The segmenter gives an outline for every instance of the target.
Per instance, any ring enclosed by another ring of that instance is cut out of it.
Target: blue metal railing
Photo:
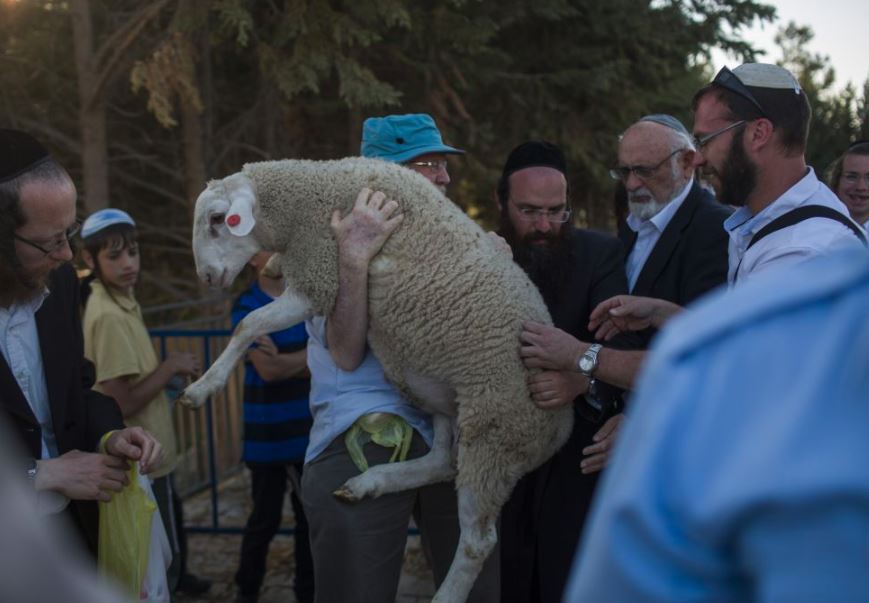
[[[218,356],[233,331],[225,329],[152,329],[150,334],[158,343],[161,358],[165,358],[170,348],[177,349],[182,347],[188,352],[192,347],[200,351],[203,370],[211,365],[213,356]],[[217,533],[242,533],[243,527],[220,526],[220,514],[218,488],[221,477],[218,468],[215,437],[215,410],[213,401],[210,397],[204,405],[205,413],[205,433],[207,475],[206,486],[210,492],[211,509],[210,514],[210,525],[204,526],[189,525],[184,528],[190,532]],[[187,449],[191,446],[198,449],[197,441],[188,442],[181,438],[180,448]],[[192,484],[187,484],[182,490],[196,490],[203,486],[201,480]],[[237,441],[225,442],[230,452],[237,443],[238,438],[233,438]],[[240,388],[236,388],[235,394],[239,405],[241,393]],[[226,390],[222,395],[226,398],[233,397]],[[235,454],[236,466],[240,454]],[[291,530],[281,530],[282,533],[291,533]],[[236,416],[237,422],[241,421],[240,416]],[[187,342],[184,346],[178,345],[182,342]],[[200,430],[194,428],[194,435]],[[227,428],[223,431],[233,431]]]

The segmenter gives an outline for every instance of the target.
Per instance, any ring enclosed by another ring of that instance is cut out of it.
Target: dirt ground
[[[202,601],[233,602],[235,595],[234,574],[237,568],[241,541],[241,534],[217,534],[189,533],[188,538],[188,568],[194,574],[214,581],[208,594],[201,597],[178,596],[177,603],[190,603]],[[294,563],[293,539],[290,535],[278,534],[272,542],[267,563],[267,572],[260,596],[260,603],[295,603],[292,582]],[[397,603],[421,603],[430,601],[434,593],[432,574],[421,550],[418,536],[409,536],[403,571],[399,587]],[[221,483],[219,490],[219,522],[222,527],[242,527],[250,510],[249,487],[249,473],[245,470]],[[210,491],[204,491],[185,500],[185,518],[188,525],[210,526]],[[293,527],[292,509],[287,499],[284,506],[284,527]]]

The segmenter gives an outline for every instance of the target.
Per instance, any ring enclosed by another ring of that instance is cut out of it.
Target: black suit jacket
[[[686,198],[664,230],[642,268],[632,291],[633,295],[663,299],[685,306],[726,281],[728,268],[728,236],[722,224],[732,212],[730,208],[716,201],[713,195],[702,188],[695,182]],[[635,232],[623,224],[618,234],[624,246],[626,258],[632,249],[637,237]],[[648,330],[642,333],[646,347],[656,331]]]
[[[590,444],[604,417],[596,424],[588,422],[575,412],[574,428],[568,441],[550,460],[520,480],[502,511],[501,532],[501,603],[560,602],[588,508],[599,474],[583,475],[580,471],[581,449]],[[549,308],[555,326],[586,342],[595,341],[588,328],[589,313],[601,302],[613,296],[627,292],[622,244],[613,236],[586,230],[574,230],[572,268],[558,298],[550,301]],[[637,347],[636,343],[625,337],[620,347]],[[574,403],[574,407],[586,403],[581,395]]]
[[[59,453],[63,454],[72,450],[95,451],[102,435],[111,430],[124,428],[122,415],[114,400],[91,390],[94,379],[93,365],[84,359],[78,281],[71,265],[64,265],[51,275],[49,286],[50,293],[36,314],[36,321],[54,429]],[[41,458],[41,429],[14,377],[5,358],[0,353],[0,407],[5,414],[12,432],[16,433],[27,456],[37,459]],[[73,501],[69,509],[74,523],[78,527],[92,551],[96,551],[97,537],[97,508],[95,502]]]

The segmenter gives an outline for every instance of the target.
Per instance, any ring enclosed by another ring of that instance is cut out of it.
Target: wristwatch
[[[38,470],[38,466],[36,458],[31,458],[28,462],[26,472],[27,478],[32,481],[36,478]]]
[[[583,354],[576,359],[576,367],[579,372],[588,377],[592,376],[598,365],[598,355],[603,346],[598,343],[591,344]]]

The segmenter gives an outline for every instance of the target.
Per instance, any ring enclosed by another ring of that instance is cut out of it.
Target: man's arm
[[[197,376],[199,372],[199,361],[194,355],[186,352],[171,352],[163,362],[153,371],[135,384],[130,376],[123,376],[101,381],[100,385],[105,394],[115,399],[125,418],[135,415],[151,402],[175,375]]]
[[[128,464],[124,459],[94,452],[85,452],[74,450],[55,458],[38,460],[34,488],[38,491],[52,491],[63,495],[72,500],[91,500],[110,501],[112,493],[120,491],[127,483]]]
[[[644,330],[650,328],[661,329],[666,322],[683,310],[681,306],[663,299],[628,295],[618,295],[602,302],[595,307],[590,316],[589,330],[594,332],[597,340],[608,341],[620,333]]]
[[[307,353],[305,348],[293,352],[279,353],[278,349],[271,337],[265,335],[258,338],[255,342],[257,346],[248,352],[248,358],[261,378],[267,382],[279,381],[296,377],[307,376]]]
[[[396,201],[386,200],[385,194],[365,188],[360,192],[350,213],[341,219],[338,209],[333,213],[331,227],[338,243],[339,285],[335,304],[326,321],[326,338],[330,353],[337,366],[344,371],[354,371],[364,360],[368,327],[368,268],[370,262],[403,219],[402,214],[393,215],[398,207]]]
[[[583,375],[572,371],[551,371],[547,370],[533,374],[528,377],[528,383],[532,398],[536,405],[541,408],[559,408],[573,403],[576,398],[588,390],[589,379]]]
[[[523,331],[519,338],[521,342],[520,355],[527,367],[563,371],[576,371],[576,361],[588,348],[590,344],[579,340],[558,328],[534,322],[523,323]],[[598,366],[594,373],[595,378],[620,388],[631,389],[645,357],[645,351],[637,350],[618,350],[611,348],[603,348],[598,355]]]

